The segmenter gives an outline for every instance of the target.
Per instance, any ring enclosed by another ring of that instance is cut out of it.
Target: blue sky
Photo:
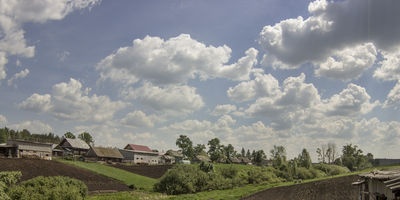
[[[144,144],[159,150],[175,148],[175,140],[181,134],[188,135],[194,143],[206,144],[208,140],[218,136],[225,145],[232,143],[236,149],[262,149],[267,152],[275,145],[285,145],[290,157],[296,156],[305,147],[315,156],[315,149],[333,141],[339,148],[345,144],[353,143],[378,157],[398,158],[400,134],[399,108],[400,102],[400,42],[399,3],[388,0],[376,1],[354,0],[332,1],[267,0],[241,1],[106,1],[88,0],[66,1],[16,1],[0,1],[0,125],[16,129],[27,129],[35,133],[52,132],[61,135],[68,131],[78,134],[86,130],[94,136],[96,145],[122,147],[128,143]]]

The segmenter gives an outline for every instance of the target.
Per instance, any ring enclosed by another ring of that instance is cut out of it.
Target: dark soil
[[[99,191],[126,191],[131,190],[125,184],[117,180],[98,174],[92,172],[87,170],[64,164],[56,161],[41,160],[35,159],[18,159],[0,158],[0,171],[21,171],[22,173],[21,181],[22,181],[34,178],[38,176],[65,176],[77,179],[83,181],[87,185],[90,192]]]
[[[288,200],[286,199],[295,200],[357,200],[358,190],[357,186],[352,186],[351,183],[357,180],[358,176],[347,176],[345,177],[335,178],[327,180],[320,181],[308,183],[299,184],[290,186],[271,188],[257,193],[242,199],[245,200]]]
[[[139,165],[141,166],[135,165],[128,165],[120,164],[116,164],[111,166],[121,169],[137,174],[148,177],[152,178],[157,179],[163,176],[168,170],[168,169],[172,168],[172,165]]]

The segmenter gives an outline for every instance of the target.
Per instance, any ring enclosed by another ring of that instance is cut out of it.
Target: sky
[[[175,142],[179,135],[186,135],[196,144],[205,144],[216,136],[225,145],[232,144],[238,152],[243,148],[268,152],[276,145],[284,145],[290,158],[296,156],[306,147],[316,161],[316,148],[334,142],[338,149],[347,144],[353,144],[379,158],[399,158],[400,146],[400,14],[400,1],[386,0],[307,0],[223,0],[219,1],[171,0],[166,1],[112,0],[0,0],[0,126],[19,130],[26,129],[33,133],[54,133],[60,136],[69,131],[77,134],[88,131],[94,138],[96,146],[123,148],[127,143],[142,144],[161,151],[176,149]]]

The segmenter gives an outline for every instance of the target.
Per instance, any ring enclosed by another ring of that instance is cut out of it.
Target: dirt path
[[[343,177],[320,181],[289,186],[273,188],[259,192],[248,197],[242,199],[245,200],[305,200],[357,200],[358,188],[351,185],[351,183],[357,180],[358,176],[347,176]]]
[[[33,159],[16,159],[0,158],[0,171],[21,171],[22,175],[21,179],[22,181],[30,179],[39,176],[65,176],[77,179],[83,181],[88,187],[89,191],[125,191],[130,190],[126,185],[121,182],[99,174],[94,173],[90,171],[54,161],[41,160]]]

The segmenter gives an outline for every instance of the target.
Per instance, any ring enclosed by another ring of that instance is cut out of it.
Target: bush
[[[234,165],[229,165],[229,167],[225,167],[220,169],[220,172],[223,177],[226,178],[232,179],[236,177],[238,173],[238,169],[233,166]]]
[[[297,170],[297,177],[300,179],[311,179],[315,178],[314,174],[308,169],[304,167],[299,167]]]
[[[315,168],[322,171],[323,172],[330,176],[332,176],[347,173],[351,171],[348,168],[336,165],[323,164],[321,163],[322,164],[317,164],[313,166]]]
[[[22,175],[23,174],[19,171],[3,171],[5,172],[0,172],[0,199],[4,200],[8,200],[11,198],[7,195],[8,189],[8,188],[12,186],[17,183]]]
[[[4,172],[0,172],[0,182],[2,182],[7,186],[11,186],[17,183],[20,179],[22,175],[23,174],[19,171],[2,171]]]
[[[205,190],[207,187],[209,179],[208,175],[197,167],[192,165],[176,165],[171,169],[163,176],[159,182],[154,185],[154,190],[158,192],[162,192],[168,194],[174,194],[172,195],[181,194],[193,193]]]
[[[10,188],[9,195],[13,200],[33,199],[40,200],[48,200],[52,199],[63,200],[79,200],[84,199],[87,195],[88,190],[86,185],[82,181],[67,177],[56,176],[52,177],[46,177],[40,176],[21,183],[20,185]]]
[[[214,171],[214,169],[213,164],[202,161],[199,166],[200,170],[202,170],[204,172],[209,173]]]

